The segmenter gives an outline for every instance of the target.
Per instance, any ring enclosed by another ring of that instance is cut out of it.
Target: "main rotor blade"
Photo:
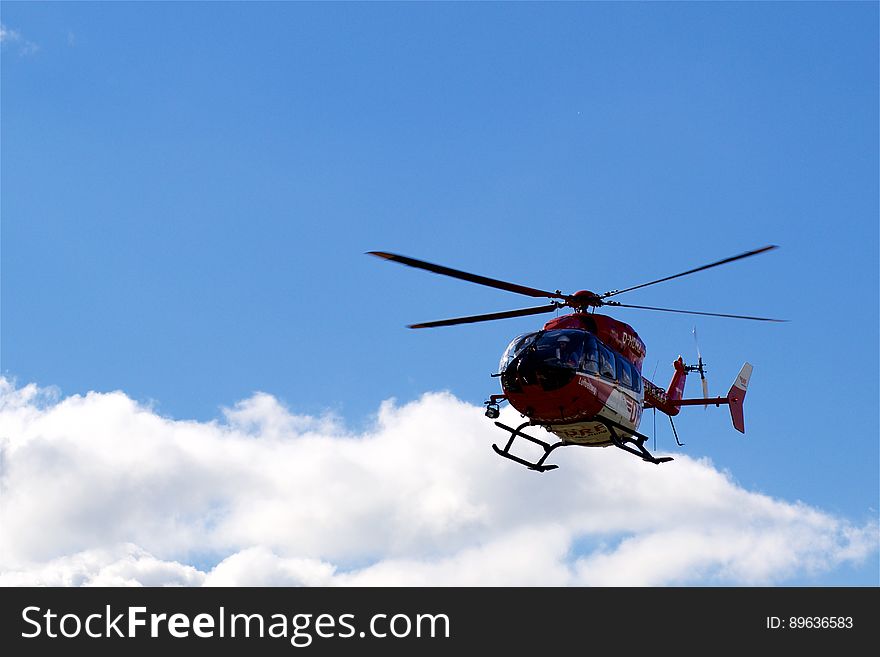
[[[531,315],[539,314],[554,311],[562,305],[554,303],[548,305],[509,311],[455,318],[415,324],[408,327],[413,329],[422,328],[429,328],[487,321]]]
[[[641,288],[688,275],[724,264],[755,255],[778,248],[776,245],[770,245],[727,258],[680,273],[645,283],[620,290],[612,290],[600,296],[602,299],[617,295],[626,292]]]
[[[371,250],[368,254],[416,268],[482,285],[517,293],[528,296],[541,298],[542,297],[562,299],[567,299],[566,295],[562,295],[559,291],[551,292],[494,279],[461,271],[396,254]]]
[[[658,311],[697,315],[721,317],[774,322],[786,322],[789,320],[759,317],[696,311],[682,310],[626,304],[614,301],[610,301],[603,304],[611,306]]]

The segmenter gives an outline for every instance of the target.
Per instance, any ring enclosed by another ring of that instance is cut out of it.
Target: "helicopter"
[[[681,446],[672,418],[685,406],[728,405],[734,429],[745,434],[743,406],[753,366],[747,362],[743,365],[725,397],[709,397],[702,355],[697,344],[698,363],[688,366],[680,355],[673,363],[673,376],[665,390],[642,374],[646,345],[630,325],[595,311],[599,308],[614,307],[767,322],[783,322],[787,320],[753,316],[684,310],[622,303],[612,297],[777,249],[777,245],[769,245],[658,279],[600,294],[584,289],[571,294],[544,290],[494,279],[384,251],[369,251],[367,255],[473,283],[536,298],[547,298],[549,303],[533,307],[412,324],[411,329],[432,328],[542,314],[568,308],[574,311],[547,321],[541,329],[516,336],[503,353],[496,376],[500,379],[502,394],[491,394],[485,403],[485,415],[509,436],[504,447],[492,446],[497,454],[537,472],[546,472],[559,466],[545,462],[553,451],[563,446],[616,447],[657,465],[673,460],[672,456],[656,457],[645,446],[650,437],[638,431],[644,409],[654,409],[668,415],[677,444]],[[510,451],[516,438],[527,440],[544,451],[540,458],[531,461]],[[497,421],[503,401],[508,403],[527,420],[515,428]],[[689,399],[683,398],[687,374],[700,373],[703,397]],[[524,432],[529,426],[542,428],[559,439],[552,443]]]

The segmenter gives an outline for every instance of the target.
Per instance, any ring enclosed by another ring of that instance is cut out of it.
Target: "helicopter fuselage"
[[[644,343],[630,326],[606,316],[589,313],[574,313],[549,321],[541,331],[518,337],[510,344],[500,363],[501,382],[505,397],[511,405],[535,424],[544,427],[566,442],[588,446],[607,446],[612,444],[612,437],[605,421],[609,420],[623,430],[634,431],[638,428],[644,406],[645,384],[641,375],[641,366],[645,353]]]

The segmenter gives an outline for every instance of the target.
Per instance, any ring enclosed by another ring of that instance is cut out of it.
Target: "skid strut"
[[[494,451],[503,457],[523,465],[532,470],[543,472],[558,468],[557,464],[544,465],[545,461],[552,451],[557,448],[568,444],[563,441],[551,444],[523,433],[522,430],[532,422],[525,422],[515,429],[496,421],[495,425],[511,434],[503,450],[498,448],[494,443],[492,446]],[[520,437],[540,446],[544,449],[544,453],[542,457],[535,462],[530,462],[520,457],[513,455],[509,451],[516,437]]]
[[[644,443],[650,438],[632,430],[627,429],[613,421],[603,418],[595,418],[607,428],[610,434],[612,443],[619,448],[635,455],[650,463],[659,464],[674,460],[672,457],[655,457],[644,447]],[[615,429],[632,434],[630,437],[621,437]],[[628,442],[636,447],[629,446]]]

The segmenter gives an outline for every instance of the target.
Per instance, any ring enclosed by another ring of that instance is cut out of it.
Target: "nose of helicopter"
[[[577,376],[576,369],[552,359],[544,358],[534,352],[523,354],[512,362],[501,376],[502,388],[511,406],[534,421],[549,421],[564,418],[570,419],[583,413],[586,400],[585,389],[572,383]]]
[[[575,368],[568,365],[556,362],[550,362],[535,352],[529,352],[516,359],[507,370],[507,376],[502,378],[502,384],[506,384],[512,390],[520,390],[531,389],[535,392],[541,391],[550,392],[561,388],[570,382],[575,376]]]

